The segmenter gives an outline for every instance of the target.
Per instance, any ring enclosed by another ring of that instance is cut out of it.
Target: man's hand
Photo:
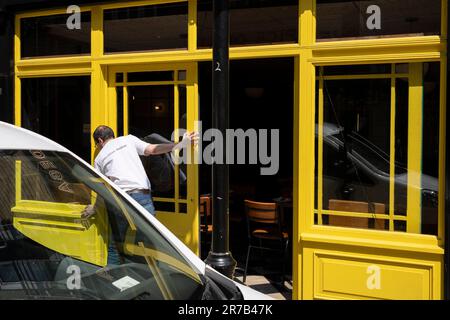
[[[172,151],[174,151],[178,149],[182,149],[190,145],[196,145],[198,142],[199,138],[199,134],[196,132],[190,132],[192,133],[186,132],[183,136],[183,137],[182,141],[177,144],[173,147]]]
[[[196,132],[190,132],[192,133],[186,132],[183,136],[183,140],[189,140],[192,145],[196,145],[198,142],[199,138],[199,134]]]
[[[87,205],[83,211],[82,212],[81,217],[85,219],[87,219],[91,217],[96,214],[96,211],[94,205]]]

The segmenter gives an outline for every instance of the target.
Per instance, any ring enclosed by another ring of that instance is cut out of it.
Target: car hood
[[[66,148],[63,147],[57,143],[43,136],[33,132],[4,122],[0,122],[0,130],[1,134],[0,145],[0,149],[12,149],[21,150],[34,149],[54,151],[67,152]]]
[[[427,175],[423,174],[425,175],[421,175],[421,186],[414,186],[420,189],[423,189],[430,190],[438,192],[439,186],[439,182],[437,178]],[[408,173],[404,173],[404,174],[397,175],[395,176],[396,182],[397,183],[404,185],[408,185]]]

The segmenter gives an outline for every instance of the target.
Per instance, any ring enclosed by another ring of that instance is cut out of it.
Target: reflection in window
[[[156,86],[128,86],[129,132],[129,133],[141,138],[145,137],[151,133],[157,133],[166,139],[170,140],[174,127],[174,92],[173,85],[160,85]]]
[[[179,105],[179,118],[178,127],[182,130],[187,130],[187,92],[186,85],[178,85]],[[187,171],[187,166],[184,162],[178,167],[180,168],[179,183],[179,197],[182,199],[186,199],[187,195],[187,179],[186,175]],[[181,150],[180,157],[183,157],[185,150]],[[188,212],[185,210],[181,210],[181,212]]]
[[[67,26],[67,21],[70,15],[66,14],[27,18],[22,18],[20,24],[21,50],[21,58],[45,56],[53,56],[81,54],[86,54],[90,53],[91,41],[91,16],[90,12],[81,12],[81,20],[80,29],[69,29]]]
[[[298,40],[298,0],[229,0],[230,18],[230,44],[235,46],[240,45],[262,44],[283,43],[296,43]],[[212,45],[213,25],[212,0],[199,0],[198,5],[198,48],[210,48]]]
[[[440,63],[424,63],[423,91],[424,95],[423,116],[423,128],[422,163],[422,209],[423,225],[422,232],[428,234],[437,234],[438,218],[438,193],[439,149],[440,97]]]
[[[104,45],[106,53],[134,51],[161,50],[162,49],[183,49],[187,48],[188,8],[187,2],[175,3],[105,10],[104,13]]]
[[[396,163],[395,170],[394,208],[395,214],[406,216],[407,208],[407,183],[406,179],[407,175],[408,149],[408,131],[407,120],[409,117],[409,82],[407,78],[397,78],[395,86],[396,93],[395,97],[396,101],[395,134],[395,159]],[[406,229],[395,229],[398,231],[406,231]],[[406,223],[402,224],[399,224],[399,228],[402,225],[406,227]]]
[[[22,79],[22,126],[45,136],[61,144],[81,157],[90,163],[91,153],[90,110],[90,77],[86,76],[72,77],[32,78]]]
[[[324,86],[323,168],[323,208],[328,209],[339,200],[379,203],[384,205],[383,214],[389,202],[389,135],[385,133],[390,131],[390,80],[384,79],[369,80],[325,81]],[[349,211],[354,211],[349,205]]]
[[[173,85],[162,85],[160,86],[132,86],[128,88],[129,133],[134,135],[150,143],[171,143],[171,136],[174,129],[174,89]],[[174,178],[170,155],[161,155],[141,158],[143,162],[152,185],[152,195],[155,197],[162,197],[175,198]],[[158,206],[156,210],[161,210]]]
[[[343,71],[339,77],[332,70],[333,78],[319,77],[319,86],[318,105],[323,105],[323,110],[317,110],[316,115],[317,126],[316,133],[316,188],[317,193],[315,223],[334,226],[410,232],[437,235],[438,217],[439,120],[439,76],[439,63],[424,63],[423,73],[418,76],[422,79],[424,103],[417,116],[423,118],[423,140],[419,142],[423,148],[420,155],[411,155],[408,146],[412,128],[408,124],[411,120],[412,104],[418,101],[409,101],[410,87],[409,78],[403,78],[408,72],[418,72],[418,68],[391,66],[403,72],[394,75],[386,74],[382,76],[374,75],[374,79],[358,78],[359,73],[351,78]],[[415,194],[409,182],[411,177],[408,170],[410,157],[421,157],[422,168],[421,177],[421,199],[412,198],[408,200],[409,195]],[[413,201],[419,201],[421,213],[407,207]],[[408,228],[411,223],[418,223],[418,230]],[[326,67],[321,69],[321,74],[330,74]],[[395,131],[392,127],[392,119],[395,119]]]
[[[335,0],[317,0],[316,14],[317,24],[317,39],[325,39],[329,40],[342,38],[357,37],[379,37],[389,35],[439,35],[441,30],[441,0],[409,0],[405,1],[379,0],[363,1]],[[371,19],[376,12],[371,10],[370,6],[379,8],[379,25],[373,26],[375,23]]]

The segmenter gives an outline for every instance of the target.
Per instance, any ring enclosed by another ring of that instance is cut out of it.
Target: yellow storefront
[[[292,128],[292,181],[293,219],[292,272],[293,299],[444,299],[445,209],[445,187],[447,55],[447,0],[391,2],[289,0],[285,1],[253,1],[231,2],[231,62],[289,59],[293,78],[291,116],[285,120]],[[195,122],[202,119],[200,111],[199,65],[211,62],[211,1],[146,0],[81,5],[80,33],[71,39],[66,30],[56,27],[50,32],[51,36],[76,42],[71,48],[58,47],[58,43],[39,42],[38,27],[47,24],[59,25],[77,11],[60,8],[15,9],[14,58],[14,123],[37,131],[55,122],[36,124],[32,114],[45,117],[30,105],[46,94],[45,88],[64,85],[68,88],[54,101],[41,104],[64,104],[63,96],[70,100],[86,93],[91,98],[83,103],[83,111],[74,112],[73,118],[90,125],[79,128],[84,140],[78,151],[92,160],[94,151],[90,136],[97,125],[107,124],[120,134],[145,132],[145,125],[138,111],[148,102],[159,111],[169,107],[170,117],[156,117],[160,130],[169,133],[178,127],[196,131]],[[184,178],[175,170],[173,191],[155,196],[159,219],[199,255],[199,166],[189,164]],[[160,28],[137,29],[150,17],[162,20],[153,22]],[[239,22],[240,37],[233,38],[233,21]],[[264,17],[278,24],[264,26]],[[56,108],[48,119],[58,119]],[[61,128],[56,135],[63,136],[66,128]],[[255,113],[255,118],[272,116]],[[270,28],[284,25],[270,34]],[[78,92],[73,87],[85,88]]]

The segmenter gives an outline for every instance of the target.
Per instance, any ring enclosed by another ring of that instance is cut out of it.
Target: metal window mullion
[[[408,125],[408,165],[407,208],[407,233],[421,233],[421,188],[422,154],[423,134],[422,136],[423,126],[423,67],[422,63],[410,63],[409,86],[409,102]]]

